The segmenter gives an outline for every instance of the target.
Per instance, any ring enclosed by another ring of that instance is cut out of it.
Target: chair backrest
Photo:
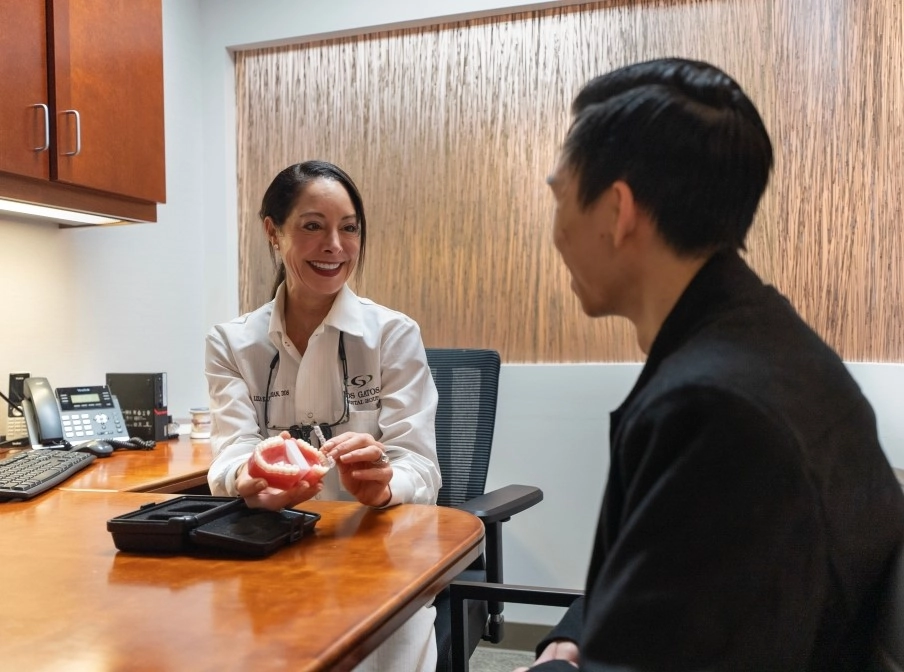
[[[904,672],[904,548],[902,548],[896,559],[883,597],[877,634],[877,661],[878,669],[888,672]]]
[[[500,357],[497,351],[482,349],[451,349],[427,348],[427,358],[439,396],[436,421],[436,433],[437,449],[443,485],[438,494],[438,505],[455,506],[484,493],[494,433],[500,365]]]

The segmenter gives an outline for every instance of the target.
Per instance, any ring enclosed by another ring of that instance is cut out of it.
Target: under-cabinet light
[[[0,199],[0,213],[5,212],[14,213],[60,223],[90,225],[98,225],[120,223],[120,219],[106,217],[69,210],[49,207],[16,201]]]

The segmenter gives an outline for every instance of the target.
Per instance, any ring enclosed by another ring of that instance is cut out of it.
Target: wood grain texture
[[[51,163],[51,179],[145,202],[162,203],[166,200],[164,129],[162,0],[134,0],[128,3],[111,3],[104,0],[52,0],[51,110],[55,114],[54,157]],[[77,155],[68,156],[77,146],[81,148]],[[79,112],[80,121],[76,124],[74,112]]]
[[[58,490],[26,502],[4,502],[0,536],[23,542],[0,544],[0,560],[7,583],[2,603],[16,610],[16,618],[4,617],[0,654],[5,670],[128,670],[138,672],[181,672],[185,670],[236,670],[312,672],[349,671],[478,557],[482,549],[483,525],[474,515],[453,508],[410,504],[377,511],[353,502],[308,501],[300,510],[321,514],[314,531],[262,560],[198,553],[162,554],[118,551],[106,522],[150,503],[162,503],[168,496],[135,493]],[[140,613],[142,627],[125,626]]]
[[[0,81],[3,87],[0,104],[0,171],[47,180],[49,176],[49,147],[42,150],[35,150],[48,144],[50,120],[37,105],[48,105],[46,22],[46,8],[43,2],[22,2],[18,0],[0,0],[0,43],[3,52],[0,61]]]
[[[902,0],[706,0],[600,3],[239,53],[237,59],[240,303],[246,311],[268,299],[273,269],[256,213],[266,185],[281,168],[298,161],[319,157],[340,164],[356,179],[365,199],[370,227],[366,268],[357,292],[408,314],[420,323],[426,345],[498,348],[506,362],[636,361],[642,358],[629,323],[619,319],[589,320],[570,291],[568,274],[551,243],[552,200],[544,181],[567,129],[571,99],[589,77],[633,61],[676,55],[714,62],[736,78],[758,106],[776,145],[776,168],[747,245],[751,264],[790,298],[807,321],[849,361],[904,361],[904,234],[901,229],[904,157],[904,100]]]

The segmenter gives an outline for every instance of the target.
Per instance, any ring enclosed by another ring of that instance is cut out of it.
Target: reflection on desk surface
[[[68,669],[115,670],[255,669],[332,670],[350,669],[478,555],[484,528],[478,519],[460,510],[411,504],[378,511],[350,502],[305,502],[300,508],[322,514],[314,534],[261,559],[218,558],[124,553],[116,550],[105,522],[147,503],[163,501],[171,495],[66,490],[49,492],[34,501],[6,503],[0,516],[0,562],[5,580],[0,658],[9,669],[57,669],[64,660]]]
[[[209,441],[192,441],[182,436],[179,440],[159,442],[153,450],[117,450],[108,458],[97,460],[87,469],[60,485],[62,489],[80,490],[181,492],[200,483],[206,483],[206,474],[212,458],[212,453]]]

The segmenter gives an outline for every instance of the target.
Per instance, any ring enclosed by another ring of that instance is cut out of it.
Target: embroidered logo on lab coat
[[[379,394],[381,386],[373,384],[374,376],[369,374],[355,376],[349,380],[348,398],[350,405],[359,406],[376,404],[379,408],[380,400]]]

